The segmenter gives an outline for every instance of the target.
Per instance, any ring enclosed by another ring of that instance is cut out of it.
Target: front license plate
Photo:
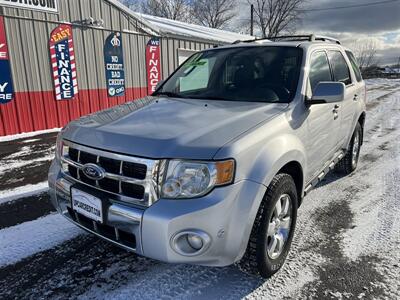
[[[102,202],[100,199],[89,194],[81,191],[77,189],[71,188],[72,196],[72,209],[77,212],[91,219],[103,223],[103,217]]]

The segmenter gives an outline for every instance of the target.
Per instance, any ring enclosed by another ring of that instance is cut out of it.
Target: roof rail
[[[315,34],[311,34],[309,35],[296,35],[280,36],[269,38],[270,40],[275,41],[279,41],[283,40],[290,41],[308,41],[312,42],[319,41],[332,42],[340,45],[341,43],[339,40],[331,37],[314,35]]]
[[[340,41],[334,38],[325,36],[319,36],[312,34],[310,35],[293,35],[279,36],[267,38],[256,38],[252,40],[236,41],[232,44],[237,44],[241,42],[248,43],[265,40],[276,41],[308,41],[312,42],[319,41],[332,42],[340,45],[341,43]]]

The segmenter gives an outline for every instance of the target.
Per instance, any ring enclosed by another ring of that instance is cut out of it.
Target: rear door
[[[332,158],[338,147],[338,137],[340,129],[340,125],[339,112],[335,112],[336,107],[340,106],[340,103],[315,104],[308,108],[307,125],[307,138],[306,142],[308,163],[307,179],[312,179],[320,171],[325,163]],[[313,92],[319,82],[326,81],[333,81],[331,70],[326,52],[321,50],[311,53],[309,80],[309,90]]]
[[[338,133],[338,140],[339,148],[344,148],[346,144],[348,136],[352,134],[352,126],[354,118],[355,112],[355,107],[354,103],[357,99],[359,91],[358,92],[358,87],[351,75],[350,68],[343,54],[340,50],[329,50],[328,55],[332,70],[334,81],[341,82],[346,85],[345,96],[344,101],[338,104],[339,106],[338,111],[340,123],[340,129]]]
[[[366,91],[365,83],[362,77],[362,75],[356,59],[354,55],[351,51],[347,50],[346,49],[346,54],[349,60],[351,68],[352,69],[354,74],[353,78],[353,82],[355,86],[354,88],[353,105],[354,114],[353,119],[353,127],[358,117],[357,113],[361,108],[363,103],[365,103]],[[352,132],[348,133],[350,134],[348,138],[349,139],[352,134]]]

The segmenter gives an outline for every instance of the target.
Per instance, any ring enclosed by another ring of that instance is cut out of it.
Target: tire
[[[345,175],[348,175],[355,171],[357,167],[360,153],[362,137],[362,128],[361,126],[358,122],[357,124],[351,140],[349,148],[346,153],[346,154],[342,159],[337,165],[335,169],[338,173],[341,173]]]
[[[283,265],[288,254],[294,234],[297,216],[298,200],[298,193],[293,179],[290,175],[281,173],[275,176],[268,188],[255,219],[247,248],[242,260],[238,264],[240,269],[245,272],[253,275],[257,275],[268,278],[277,272]],[[281,212],[282,218],[277,221],[277,202],[281,203]],[[284,214],[286,200],[290,205],[287,209],[286,218]],[[276,254],[273,249],[274,239],[276,242]],[[290,216],[288,224],[287,216]],[[288,196],[289,200],[285,197]]]

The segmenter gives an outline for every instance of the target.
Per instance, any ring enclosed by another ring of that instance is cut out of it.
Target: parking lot
[[[282,270],[269,280],[264,280],[244,274],[237,267],[211,268],[196,266],[165,264],[129,253],[83,232],[57,214],[50,204],[46,191],[47,170],[54,155],[56,132],[26,137],[0,142],[0,299],[43,298],[128,299],[238,299],[242,298],[293,299],[319,298],[336,299],[400,299],[400,80],[368,80],[368,112],[365,131],[365,140],[357,172],[345,178],[332,174],[328,175],[321,184],[306,197],[300,209],[294,241],[287,261]]]

